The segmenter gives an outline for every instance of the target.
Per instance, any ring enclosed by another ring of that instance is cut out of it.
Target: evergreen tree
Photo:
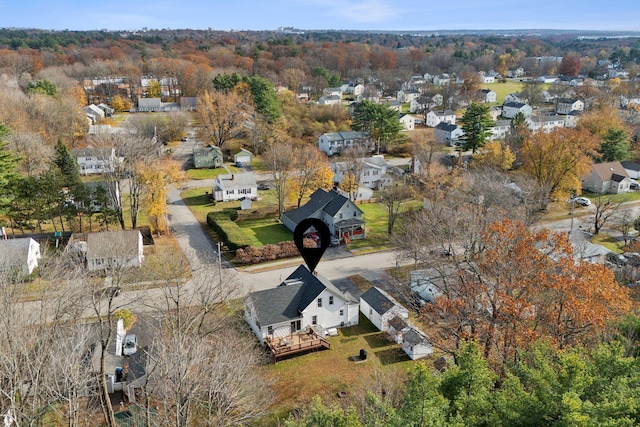
[[[401,133],[402,128],[397,111],[394,110],[384,105],[365,100],[358,104],[353,115],[353,122],[352,126],[354,130],[369,132],[376,141],[380,150],[380,146],[392,142],[397,142],[401,140]]]
[[[59,139],[58,140],[55,149],[55,153],[54,162],[57,168],[64,178],[63,183],[65,187],[73,187],[80,181],[80,177],[77,160],[75,158],[68,147]]]
[[[256,111],[262,114],[268,123],[274,123],[281,117],[281,107],[277,99],[274,85],[266,78],[258,76],[247,77],[246,80],[250,89],[255,106]]]
[[[8,206],[12,198],[12,192],[13,186],[19,178],[17,171],[19,160],[18,156],[8,149],[6,139],[10,135],[10,130],[7,126],[0,122],[0,213],[5,213]]]
[[[602,161],[606,162],[627,160],[630,156],[629,147],[629,137],[625,129],[621,128],[609,128],[603,138],[599,152],[602,156]]]
[[[482,148],[491,134],[491,130],[494,126],[494,122],[491,119],[488,106],[476,103],[472,103],[465,112],[461,120],[461,126],[465,133],[463,137],[463,149],[470,150],[474,153],[480,148]]]

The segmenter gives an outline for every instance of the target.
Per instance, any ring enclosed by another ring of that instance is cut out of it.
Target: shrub
[[[124,329],[128,329],[135,323],[136,319],[135,315],[129,310],[127,309],[120,309],[116,311],[115,311],[113,315],[116,320],[122,319],[124,324]]]

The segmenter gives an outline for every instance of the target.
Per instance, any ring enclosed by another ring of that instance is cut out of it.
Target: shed
[[[245,197],[244,197],[240,199],[240,209],[243,210],[250,210],[252,207],[252,202],[251,198]]]
[[[360,310],[379,330],[384,332],[388,331],[389,323],[394,317],[399,317],[403,319],[408,319],[408,310],[399,304],[396,300],[383,290],[374,286],[361,295],[360,300]]]
[[[419,359],[433,354],[433,348],[430,343],[428,337],[418,329],[412,328],[405,333],[403,338],[402,347],[406,354],[413,360]]]

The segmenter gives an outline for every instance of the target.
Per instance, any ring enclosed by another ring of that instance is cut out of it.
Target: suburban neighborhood
[[[590,39],[577,52],[572,34],[559,43],[549,36],[489,37],[482,35],[404,35],[308,33],[284,27],[274,32],[192,32],[160,30],[85,37],[47,51],[40,32],[0,31],[0,316],[7,348],[0,351],[0,416],[7,427],[24,425],[115,426],[152,425],[416,425],[416,407],[429,407],[432,425],[541,425],[539,420],[587,420],[579,425],[634,425],[640,418],[635,400],[611,413],[606,404],[632,392],[638,373],[637,333],[640,274],[640,115],[639,54],[634,38],[619,48],[606,38]],[[510,406],[516,395],[534,411]],[[320,252],[321,260],[311,264],[306,254]],[[309,218],[318,222],[299,234]],[[482,399],[482,411],[469,402]]]

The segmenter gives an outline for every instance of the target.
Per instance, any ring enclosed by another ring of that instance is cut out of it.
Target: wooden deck
[[[330,343],[313,331],[307,332],[302,331],[282,338],[266,338],[265,342],[275,361],[281,358],[318,349],[330,349]]]

